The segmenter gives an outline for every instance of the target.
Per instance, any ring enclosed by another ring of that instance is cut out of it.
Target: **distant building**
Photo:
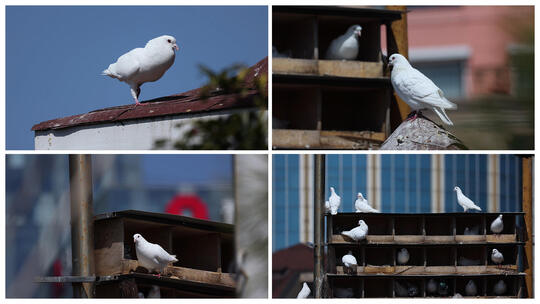
[[[413,65],[424,73],[443,89],[445,95],[451,99],[464,99],[491,94],[511,94],[514,90],[512,80],[511,56],[520,49],[518,38],[519,26],[526,25],[534,26],[534,6],[437,6],[417,7],[411,6],[408,15],[409,58]]]
[[[512,211],[521,211],[522,193],[522,163],[520,157],[513,155],[413,155],[374,155],[326,155],[325,198],[329,197],[329,187],[333,186],[342,199],[342,203],[339,212],[354,212],[354,204],[357,192],[362,192],[372,206],[384,212],[405,213],[427,213],[460,212],[464,210],[457,204],[454,187],[459,186],[465,194],[486,212]],[[313,242],[314,159],[312,155],[285,155],[273,155],[272,236],[272,247],[274,251],[300,243]]]

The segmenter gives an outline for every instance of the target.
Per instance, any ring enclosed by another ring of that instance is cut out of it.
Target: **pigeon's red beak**
[[[178,51],[179,51],[179,48],[176,43],[175,45],[174,43],[173,47]]]

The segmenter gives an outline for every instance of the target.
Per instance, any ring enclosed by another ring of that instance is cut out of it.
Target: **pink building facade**
[[[534,7],[530,6],[439,6],[437,7],[409,7],[408,22],[409,58],[413,65],[421,70],[431,78],[446,92],[448,96],[457,99],[466,99],[483,95],[500,94],[512,94],[512,71],[510,67],[510,54],[520,46],[515,34],[519,25],[526,24],[534,25]]]

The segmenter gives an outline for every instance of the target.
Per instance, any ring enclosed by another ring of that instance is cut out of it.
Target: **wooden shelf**
[[[345,61],[333,60],[293,59],[295,58],[273,58],[272,63],[272,73],[275,75],[279,74],[284,75],[305,75],[328,76],[359,78],[384,78],[383,71],[383,66],[382,62]]]
[[[275,148],[288,149],[356,149],[377,148],[384,140],[385,134],[381,132],[363,131],[364,132],[346,131],[329,131],[307,130],[297,130],[273,129],[272,144]]]

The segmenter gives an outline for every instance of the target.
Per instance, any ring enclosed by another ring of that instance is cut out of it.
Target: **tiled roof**
[[[40,131],[52,129],[60,129],[83,125],[88,125],[117,122],[121,121],[139,119],[151,118],[164,116],[211,112],[219,110],[254,107],[254,97],[257,93],[256,90],[251,89],[245,97],[238,94],[216,94],[207,98],[202,99],[200,95],[201,89],[199,88],[182,93],[146,101],[144,106],[136,106],[133,104],[107,108],[93,111],[88,113],[65,117],[42,122],[37,124],[32,127],[31,131]],[[265,58],[251,67],[245,78],[246,86],[251,88],[254,80],[261,75],[268,75],[268,59]]]

